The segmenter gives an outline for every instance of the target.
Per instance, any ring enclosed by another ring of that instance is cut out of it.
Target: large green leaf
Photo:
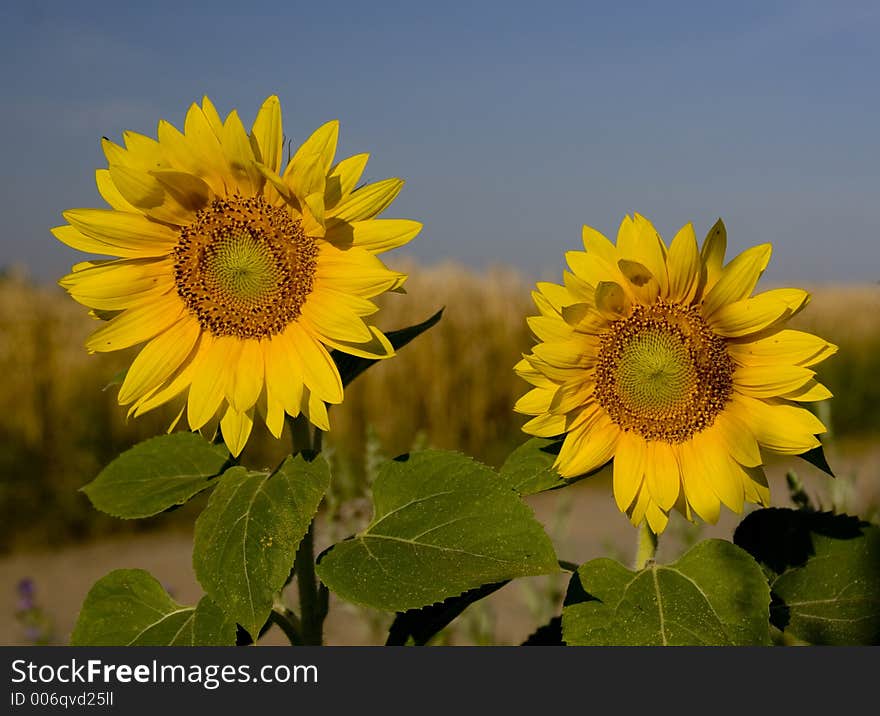
[[[179,432],[149,439],[124,452],[114,460],[91,482],[81,488],[96,508],[113,516],[125,518],[139,518],[154,515],[176,505],[182,504],[199,492],[212,485],[215,477],[221,473],[229,458],[229,453],[223,445],[212,445],[197,433]]]
[[[501,478],[513,489],[523,495],[528,495],[564,487],[596,474],[605,468],[607,463],[588,473],[567,479],[560,476],[553,466],[563,441],[558,438],[531,438],[511,452],[500,470]]]
[[[633,572],[612,559],[595,559],[581,566],[572,578],[563,610],[563,638],[568,645],[759,645],[769,644],[769,590],[761,568],[747,553],[729,542],[713,539],[698,543],[675,563],[664,566],[653,564],[638,572]]]
[[[430,450],[407,455],[381,466],[374,488],[374,521],[364,532],[329,549],[318,563],[318,573],[325,584],[347,600],[394,612],[423,607],[481,586],[518,577],[559,571],[551,542],[526,505],[487,467],[458,453]]]
[[[880,528],[850,516],[791,509],[771,508],[754,512],[746,517],[735,532],[734,541],[753,555],[767,569],[772,593],[771,623],[793,636],[809,643],[835,645],[880,644]]]
[[[330,354],[339,370],[343,385],[347,385],[379,360],[370,359],[351,355],[334,349]],[[384,333],[396,351],[405,346],[415,338],[435,325],[442,318],[443,309],[439,309],[434,315],[421,323],[406,328]]]
[[[500,477],[521,495],[528,495],[564,486],[569,483],[552,467],[562,442],[558,439],[530,438],[511,453],[500,468]]]
[[[71,645],[112,646],[189,646],[234,645],[236,640],[236,625],[207,596],[202,598],[196,607],[183,606],[174,601],[156,579],[143,569],[115,570],[96,582],[86,597],[71,638]]]
[[[224,611],[256,638],[269,615],[275,597],[287,580],[299,545],[329,485],[330,473],[326,462],[321,456],[309,461],[301,454],[287,458],[274,473],[248,471],[242,467],[234,467],[224,473],[204,510],[196,521],[193,560],[196,576],[205,590]]]

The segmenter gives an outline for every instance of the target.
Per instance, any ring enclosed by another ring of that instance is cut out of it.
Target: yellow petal
[[[725,449],[739,464],[749,467],[755,467],[763,464],[759,448],[754,435],[748,426],[734,411],[724,410],[716,416],[714,423],[705,432],[714,434],[715,439],[723,444]]]
[[[743,395],[735,391],[730,403],[732,409],[737,410],[737,416],[747,424],[761,446],[778,453],[797,455],[819,446],[820,442],[815,436],[826,431],[824,424],[806,409],[777,399],[762,400]]]
[[[298,149],[285,170],[283,178],[298,197],[302,198],[315,193],[319,193],[324,196],[326,176],[334,157],[338,139],[339,121],[333,120],[319,127]]]
[[[136,401],[133,406],[135,408],[134,415],[139,416],[156,408],[174,399],[190,386],[194,377],[199,369],[209,343],[204,334],[200,334],[198,342],[189,355],[178,369],[167,381],[164,385],[152,391]],[[182,408],[186,410],[185,400]]]
[[[576,409],[587,404],[593,397],[595,386],[595,371],[585,371],[583,377],[562,385],[555,392],[548,408],[550,412],[558,414],[567,414]]]
[[[281,403],[273,398],[272,393],[267,393],[267,402],[265,412],[265,422],[270,432],[276,439],[280,439],[283,431],[285,416],[285,411]]]
[[[263,346],[260,341],[250,339],[241,341],[238,358],[230,373],[230,379],[227,385],[227,399],[231,407],[241,414],[253,407],[263,388],[264,369]]]
[[[675,453],[669,444],[661,441],[648,441],[647,446],[647,455],[645,463],[645,481],[654,502],[662,509],[667,511],[673,507],[678,497],[680,485],[680,475],[679,468]]]
[[[329,431],[330,427],[326,404],[315,395],[308,390],[305,390],[303,398],[303,411],[309,419],[315,426],[324,431]]]
[[[695,448],[693,441],[685,441],[678,446],[678,453],[681,467],[682,479],[682,486],[688,503],[703,520],[712,524],[716,523],[720,514],[720,500],[711,486],[703,462]]]
[[[192,430],[199,430],[215,415],[225,399],[233,361],[237,356],[239,339],[228,336],[213,339],[209,334],[205,334],[204,339],[208,343],[204,348],[205,353],[199,370],[194,377],[188,396],[187,412],[188,422]]]
[[[114,209],[119,211],[136,213],[137,209],[123,197],[114,183],[111,177],[108,169],[98,169],[96,172],[96,184],[99,192],[104,200]]]
[[[220,425],[224,441],[232,456],[237,457],[244,448],[253,427],[253,409],[243,412],[236,411],[233,407],[229,405],[222,419]]]
[[[633,525],[637,527],[644,521],[647,509],[651,503],[651,499],[649,491],[646,485],[642,483],[634,502],[629,511],[629,518]]]
[[[166,226],[150,220],[142,214],[96,209],[74,209],[63,212],[64,218],[83,235],[94,240],[94,246],[102,247],[99,252],[129,258],[162,256],[171,253],[178,240],[178,233]],[[58,233],[53,232],[59,239],[64,240]]]
[[[538,415],[548,412],[555,391],[543,388],[534,388],[516,401],[513,410],[519,413],[530,415]]]
[[[251,145],[250,139],[236,111],[234,109],[228,116],[222,128],[221,143],[228,165],[230,173],[243,196],[252,196],[260,192],[265,180],[255,165],[255,159]]]
[[[584,370],[595,365],[598,351],[598,340],[591,337],[578,335],[574,338],[564,342],[545,342],[535,345],[532,353],[543,362],[555,367],[569,369],[579,369]]]
[[[193,211],[180,205],[173,194],[167,192],[164,186],[152,175],[141,170],[119,165],[110,165],[109,171],[113,182],[125,199],[150,218],[170,224],[183,225],[191,223],[194,218]]]
[[[170,196],[185,210],[193,214],[203,208],[214,198],[214,194],[210,187],[202,178],[186,172],[172,171],[156,171],[151,173]]]
[[[325,205],[328,210],[333,208],[349,195],[355,188],[364,170],[370,154],[362,153],[342,160],[332,168],[326,179],[325,194]]]
[[[202,111],[209,125],[216,136],[222,137],[223,123],[219,114],[215,106],[207,96],[203,96],[202,101]]]
[[[706,479],[715,494],[728,508],[737,513],[742,513],[744,495],[742,481],[740,477],[740,469],[733,459],[727,453],[725,444],[716,438],[709,430],[693,435],[692,444],[697,457],[703,465]]]
[[[370,341],[364,342],[349,342],[322,336],[322,341],[329,347],[359,357],[376,360],[386,359],[395,356],[394,347],[385,335],[377,328],[373,326],[368,326],[372,336]]]
[[[582,229],[582,238],[584,247],[587,252],[598,256],[611,265],[616,265],[620,257],[616,248],[612,242],[601,233],[591,227],[584,225]]]
[[[812,379],[799,388],[781,396],[786,399],[801,402],[817,402],[831,398],[833,395],[825,386]]]
[[[588,283],[571,272],[567,270],[563,272],[564,286],[573,299],[579,302],[587,303],[593,305],[595,298],[595,286]]]
[[[119,310],[129,308],[175,289],[173,263],[170,259],[124,259],[116,261],[111,261],[76,271],[64,277],[59,282],[77,302],[91,307],[106,310]]]
[[[722,336],[736,338],[758,333],[790,318],[808,302],[809,294],[799,289],[784,288],[767,291],[750,298],[724,306],[714,313],[707,321],[714,331]]]
[[[354,343],[363,343],[372,340],[372,335],[368,328],[357,314],[338,298],[342,295],[321,287],[316,287],[312,292],[301,309],[301,315],[320,335],[333,339]]]
[[[621,432],[618,426],[607,418],[593,425],[585,425],[568,433],[562,445],[554,466],[564,478],[572,478],[592,472],[609,461],[614,454]]]
[[[86,342],[86,349],[91,352],[107,352],[130,347],[149,340],[179,320],[185,313],[184,305],[177,293],[167,293],[146,304],[127,309],[90,335]]]
[[[571,326],[558,318],[543,316],[531,316],[526,319],[528,326],[534,334],[540,341],[561,342],[571,340],[574,332]]]
[[[603,281],[623,282],[623,277],[616,261],[612,264],[608,262],[598,254],[579,251],[569,251],[565,253],[566,262],[574,274],[586,284],[596,286]]]
[[[700,261],[700,256],[693,225],[689,223],[680,229],[671,243],[667,260],[667,267],[669,278],[669,297],[672,301],[685,304],[689,304],[694,300],[699,283],[701,266]]]
[[[351,247],[359,247],[371,253],[378,253],[391,250],[409,242],[422,230],[422,224],[416,221],[401,219],[373,219],[375,220],[354,221],[350,223],[333,221],[328,224],[324,238],[338,249],[347,249]]]
[[[652,501],[647,505],[645,516],[651,530],[658,535],[664,531],[668,523],[668,514],[659,508],[656,502]]]
[[[707,234],[702,245],[700,257],[702,263],[705,268],[705,275],[702,279],[706,282],[703,291],[704,295],[713,288],[721,275],[726,251],[727,239],[726,228],[720,217]]]
[[[555,437],[564,433],[566,426],[566,416],[546,414],[537,416],[523,425],[522,430],[527,433],[539,437]]]
[[[772,366],[745,366],[737,368],[733,376],[734,382],[739,392],[758,398],[767,398],[779,396],[798,389],[802,387],[813,378],[815,372],[805,367],[782,364]]]
[[[271,338],[264,352],[266,384],[270,402],[276,400],[281,404],[285,412],[295,416],[299,413],[302,400],[303,388],[303,373],[299,355],[286,333],[280,333]]]
[[[516,374],[531,384],[537,387],[545,387],[555,390],[557,386],[545,375],[533,367],[526,359],[522,359],[513,367]]]
[[[251,135],[257,147],[257,159],[271,171],[276,174],[280,171],[283,147],[283,131],[281,107],[278,96],[272,95],[265,100],[258,112],[252,127]]]
[[[334,222],[328,222],[328,230],[338,221],[355,222],[373,218],[382,212],[396,198],[405,183],[400,178],[391,178],[363,186],[352,193],[327,213],[328,217],[334,219]]]
[[[145,346],[131,364],[119,392],[118,399],[121,406],[132,402],[158,386],[172,375],[189,356],[199,337],[201,332],[198,322],[187,316],[157,336]]]
[[[773,247],[769,244],[763,244],[747,249],[731,261],[723,270],[716,284],[708,291],[703,301],[703,316],[710,320],[717,311],[750,296],[764,270],[769,262]]]
[[[343,252],[330,244],[322,242],[319,248],[319,257],[315,275],[319,282],[335,291],[370,298],[384,292],[398,289],[405,281],[407,275],[389,270],[377,257],[363,249],[355,248]]]
[[[621,259],[641,264],[646,267],[651,274],[656,280],[662,293],[666,294],[668,290],[668,280],[665,256],[665,248],[659,235],[649,220],[636,213],[631,221],[627,216],[622,222],[618,235],[617,250]]]
[[[291,323],[285,332],[300,357],[304,383],[315,398],[333,404],[341,403],[343,398],[343,388],[341,378],[334,362],[322,344],[314,337],[296,323]]]
[[[740,475],[743,485],[745,499],[752,503],[758,504],[762,506],[768,506],[770,503],[770,491],[768,482],[762,467],[748,468],[743,467]]]
[[[618,263],[619,269],[630,285],[628,291],[638,298],[639,302],[646,305],[654,305],[660,293],[660,285],[650,270],[644,265],[635,261],[621,259]]]
[[[609,320],[616,320],[627,317],[630,313],[631,309],[631,304],[626,294],[621,286],[616,283],[603,281],[598,284],[596,290],[596,305],[600,313]]]
[[[801,331],[786,329],[756,341],[728,344],[728,351],[736,363],[745,366],[758,366],[777,365],[781,363],[805,366],[812,366],[824,360],[837,352],[837,346],[829,343],[820,337]]]
[[[631,431],[621,433],[614,456],[613,475],[613,490],[616,503],[621,512],[627,512],[635,499],[642,484],[645,468],[647,449],[645,439]]]

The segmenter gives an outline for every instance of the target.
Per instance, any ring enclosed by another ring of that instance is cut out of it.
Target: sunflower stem
[[[281,606],[276,605],[270,613],[269,620],[281,628],[293,646],[303,645],[303,639],[301,633],[301,626],[295,614],[291,611]]]
[[[315,571],[314,536],[315,519],[313,518],[304,537],[301,541],[294,560],[294,573],[296,577],[299,596],[300,612],[299,636],[303,645],[323,645],[323,623],[327,612],[326,597],[322,597],[321,589],[327,589],[318,583]],[[302,415],[289,421],[294,453],[306,450],[316,453],[320,452],[322,447],[322,432],[317,429],[312,433],[307,419]]]
[[[639,530],[634,568],[641,571],[654,561],[656,554],[658,542],[658,536],[651,529],[645,520]]]
[[[315,572],[313,535],[314,525],[314,519],[310,524],[305,536],[301,542],[295,558],[295,566],[300,602],[300,607],[303,644],[320,646],[323,642],[322,630],[323,624],[323,618]]]

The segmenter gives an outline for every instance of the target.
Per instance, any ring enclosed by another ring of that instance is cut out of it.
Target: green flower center
[[[641,335],[636,336],[622,348],[617,370],[617,385],[622,400],[640,412],[664,414],[677,408],[687,401],[695,384],[697,371],[691,358],[686,340],[674,332],[666,332],[662,330],[650,330]]]
[[[681,442],[710,426],[729,399],[732,391],[733,364],[727,352],[724,339],[712,332],[694,307],[659,302],[652,306],[636,306],[630,317],[612,323],[611,328],[601,336],[597,366],[597,398],[614,422],[626,430],[632,430],[649,440]]]
[[[300,222],[283,209],[267,204],[262,197],[244,198],[235,196],[216,200],[197,213],[195,221],[181,230],[180,240],[174,250],[176,283],[179,294],[203,328],[216,336],[235,336],[242,339],[269,337],[282,331],[300,315],[301,309],[312,289],[317,261],[317,247],[313,239],[305,235]]]

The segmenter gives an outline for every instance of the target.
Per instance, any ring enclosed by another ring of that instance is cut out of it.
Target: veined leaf
[[[236,625],[207,596],[202,598],[196,607],[183,606],[174,601],[156,579],[144,570],[115,570],[96,582],[86,597],[71,638],[71,644],[77,646],[194,646],[235,645]]]
[[[229,453],[223,445],[212,445],[197,433],[179,432],[149,439],[124,452],[114,460],[91,482],[81,488],[96,508],[108,514],[125,519],[147,517],[184,503],[199,492],[211,486],[229,460]]]
[[[654,564],[636,573],[610,559],[595,559],[581,566],[572,578],[563,610],[563,639],[570,645],[769,645],[769,590],[761,568],[746,552],[726,541],[711,539],[699,543],[673,564],[663,566]]]
[[[316,570],[326,585],[347,600],[390,611],[403,611],[419,608],[485,585],[518,577],[556,572],[558,567],[552,545],[528,507],[501,481],[493,470],[458,453],[430,450],[392,460],[382,467],[373,488],[375,509],[372,523],[364,532],[331,548],[323,554]]]
[[[773,599],[770,615],[772,624],[794,637],[814,644],[837,645],[857,645],[880,644],[880,528],[852,516],[777,508],[755,511],[744,519],[735,532],[734,541],[754,556],[767,570]]]
[[[319,456],[310,462],[299,454],[285,460],[273,473],[249,471],[242,467],[233,467],[223,474],[205,509],[196,521],[193,560],[196,576],[208,595],[255,639],[269,615],[275,595],[285,584],[299,545],[329,485],[330,473],[326,461]]]
[[[558,439],[530,438],[511,453],[500,468],[500,477],[521,495],[527,495],[565,486],[569,483],[552,467],[562,442]]]

